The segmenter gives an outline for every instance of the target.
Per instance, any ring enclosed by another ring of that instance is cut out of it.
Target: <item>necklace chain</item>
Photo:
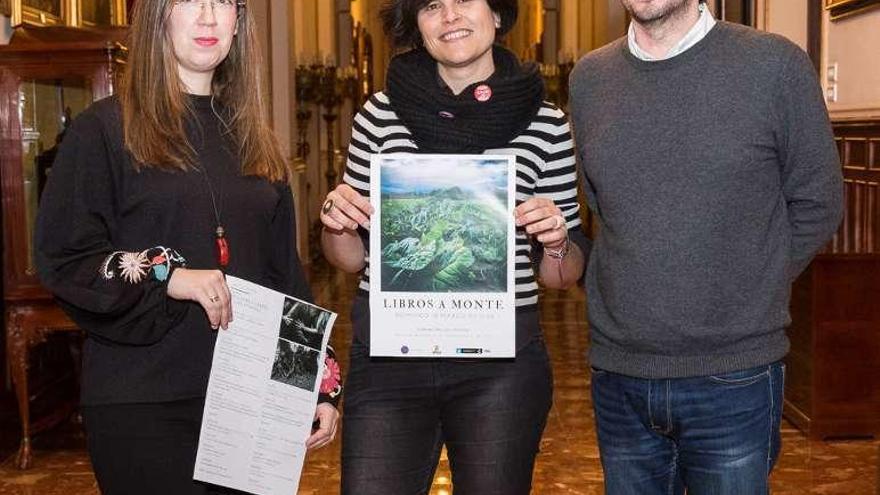
[[[207,185],[216,222],[215,239],[217,262],[221,270],[225,270],[229,263],[230,257],[230,253],[229,244],[225,236],[225,230],[221,223],[220,216],[220,212],[207,169],[197,163],[196,168],[203,176]],[[214,104],[214,97],[212,94],[210,102],[211,111],[225,129],[227,133],[231,132],[229,127],[226,122],[219,114],[216,110]]]
[[[215,108],[214,102],[215,100],[213,93],[210,100],[210,107],[214,116],[218,119],[225,129],[227,133],[231,133],[231,130],[225,119],[222,118]]]
[[[215,218],[217,229],[221,231],[223,230],[222,224],[220,218],[220,210],[219,210],[211,181],[206,169],[200,165],[196,165],[196,169],[202,174],[205,180],[209,193]],[[230,129],[226,122],[219,114],[215,108],[213,93],[210,100],[210,107],[214,115],[227,131],[230,132]]]
[[[217,205],[214,192],[210,179],[208,176],[207,171],[200,166],[196,166],[197,170],[202,173],[203,176],[207,185],[211,201],[216,222],[218,228],[223,228],[220,220],[220,214]]]

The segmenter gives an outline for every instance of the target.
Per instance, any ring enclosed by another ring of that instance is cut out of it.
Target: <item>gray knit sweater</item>
[[[579,62],[571,76],[571,101],[576,141],[585,174],[588,202],[599,220],[599,232],[591,254],[586,281],[591,331],[590,359],[592,366],[632,376],[650,378],[703,376],[760,366],[782,358],[790,346],[784,330],[790,322],[788,310],[791,283],[835,232],[842,213],[842,181],[839,161],[815,72],[804,52],[784,38],[720,21],[701,42],[682,54],[664,61],[646,62],[631,56],[624,38],[591,53]]]

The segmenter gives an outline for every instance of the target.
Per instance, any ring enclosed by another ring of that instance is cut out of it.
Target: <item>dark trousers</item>
[[[784,381],[784,365],[778,362],[766,366],[713,376],[676,379],[641,379],[593,369],[592,394],[596,415],[598,437],[607,495],[683,495],[686,489],[688,495],[765,495],[769,493],[768,478],[780,450],[780,426]]]
[[[163,403],[99,405],[82,407],[82,414],[86,431],[89,454],[102,495],[154,495],[158,494],[195,495],[240,493],[192,480],[204,402],[202,398]]]
[[[534,463],[552,400],[552,373],[543,340],[536,339],[518,352],[515,360],[476,361],[371,359],[365,346],[356,342],[352,345],[350,369],[346,383],[342,455],[342,495],[419,495],[428,493],[443,443],[447,448],[455,494],[508,495],[529,494]]]

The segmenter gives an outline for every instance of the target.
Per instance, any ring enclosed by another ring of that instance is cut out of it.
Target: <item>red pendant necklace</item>
[[[197,166],[198,171],[202,173],[206,183],[210,196],[216,224],[215,235],[216,259],[217,263],[221,270],[225,270],[229,263],[230,259],[230,251],[228,241],[225,236],[226,233],[220,219],[220,214],[215,197],[210,179],[205,169],[200,166]]]
[[[216,237],[215,242],[217,250],[217,261],[221,269],[225,269],[229,263],[230,257],[228,242],[224,236],[225,232],[223,227],[219,223],[215,232]]]
[[[199,171],[203,173],[211,199],[212,206],[216,224],[215,234],[216,260],[220,270],[225,271],[230,261],[230,250],[228,241],[225,236],[226,232],[221,222],[220,215],[220,211],[218,208],[212,185],[206,169],[201,167],[197,167]],[[228,132],[230,132],[229,128],[225,121],[217,112],[214,106],[214,97],[212,94],[210,102],[211,111],[214,115]]]

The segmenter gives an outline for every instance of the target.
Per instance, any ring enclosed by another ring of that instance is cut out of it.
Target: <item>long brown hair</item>
[[[176,0],[140,0],[134,5],[130,31],[129,54],[120,93],[125,145],[138,167],[154,167],[175,170],[188,170],[196,164],[195,152],[185,133],[186,118],[192,111],[177,72],[177,64],[166,26]],[[241,1],[238,16],[238,30],[226,59],[215,69],[212,84],[212,94],[230,115],[227,122],[238,148],[244,174],[264,177],[271,181],[287,180],[289,170],[273,131],[269,126],[261,72],[262,62],[253,20]]]

